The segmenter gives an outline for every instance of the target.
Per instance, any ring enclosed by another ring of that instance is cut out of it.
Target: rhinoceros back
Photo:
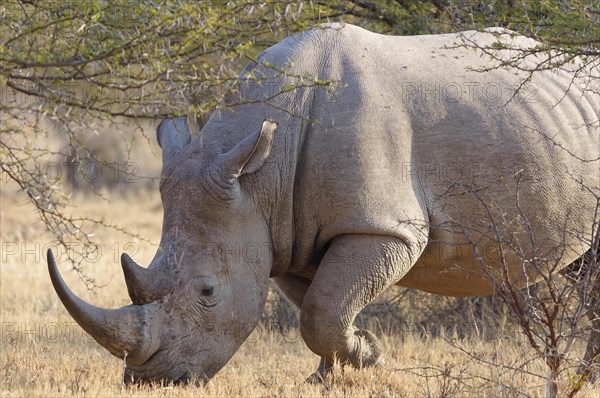
[[[529,83],[522,85],[526,76],[504,68],[490,68],[495,62],[474,49],[462,46],[464,36],[483,46],[496,40],[492,33],[480,32],[431,36],[393,37],[374,34],[355,27],[334,25],[295,42],[319,59],[319,68],[309,67],[320,79],[338,82],[335,90],[316,89],[311,107],[312,122],[304,132],[295,181],[296,258],[295,269],[303,268],[309,253],[317,252],[336,236],[344,234],[374,234],[398,236],[412,246],[420,259],[402,284],[444,294],[478,294],[492,292],[473,249],[484,251],[488,267],[494,268],[503,262],[497,251],[498,241],[519,239],[519,247],[509,261],[514,277],[522,273],[523,259],[539,255],[566,265],[588,248],[600,179],[597,95],[585,90],[568,70],[535,73]],[[289,59],[301,73],[308,61],[297,54]],[[531,39],[519,37],[509,39],[524,46],[536,45]]]

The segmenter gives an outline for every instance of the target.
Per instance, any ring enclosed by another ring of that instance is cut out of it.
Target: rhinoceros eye
[[[196,296],[196,300],[199,305],[205,307],[212,307],[218,304],[219,300],[219,282],[215,278],[209,277],[202,277],[195,278],[194,285],[194,295]]]

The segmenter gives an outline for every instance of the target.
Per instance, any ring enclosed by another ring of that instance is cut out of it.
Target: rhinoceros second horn
[[[145,268],[139,265],[134,261],[124,252],[121,257],[121,262],[129,295],[133,303],[139,305],[146,304],[159,299],[169,292],[172,288],[166,277],[162,271],[158,269],[151,269]]]

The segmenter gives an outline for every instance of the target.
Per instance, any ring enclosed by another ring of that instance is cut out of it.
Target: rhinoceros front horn
[[[47,256],[48,268],[53,286],[64,306],[77,323],[101,345],[117,357],[122,358],[127,355],[127,363],[142,364],[153,354],[158,343],[153,335],[152,316],[148,313],[151,309],[144,306],[130,305],[117,309],[103,309],[87,303],[76,296],[66,285],[57,268],[52,251],[48,250]]]
[[[162,269],[155,268],[151,269],[142,267],[134,261],[124,252],[121,256],[121,262],[129,295],[134,304],[146,304],[161,298],[172,290],[172,285]]]

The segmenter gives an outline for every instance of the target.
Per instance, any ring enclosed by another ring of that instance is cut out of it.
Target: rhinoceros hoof
[[[356,357],[352,359],[352,363],[356,368],[384,365],[385,361],[383,353],[383,349],[382,345],[375,335],[368,330],[358,329],[353,333],[359,340],[359,348]]]
[[[324,384],[328,379],[330,382],[333,366],[327,365],[327,361],[323,358],[321,358],[319,365],[316,371],[309,376],[305,381],[306,383],[313,384]]]
[[[312,384],[323,384],[326,376],[321,373],[321,372],[317,370],[318,371],[313,372],[305,381],[305,383]]]

